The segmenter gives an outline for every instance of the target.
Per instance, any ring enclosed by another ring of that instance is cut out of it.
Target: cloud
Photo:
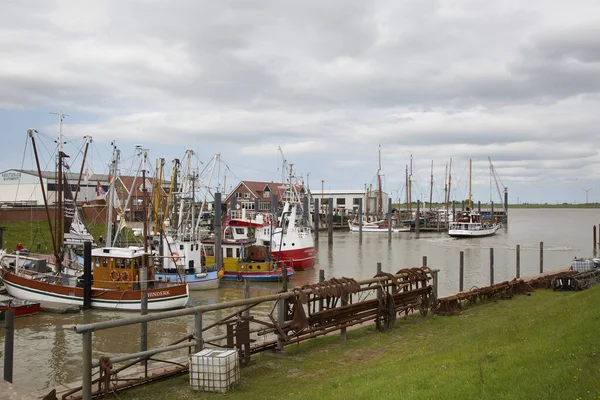
[[[23,110],[44,115],[59,108],[76,117],[67,122],[71,132],[91,134],[100,146],[114,140],[126,146],[141,142],[159,157],[181,157],[183,148],[194,147],[206,158],[219,151],[225,159],[240,161],[246,156],[261,154],[248,177],[237,171],[241,179],[277,178],[278,145],[295,169],[336,188],[361,187],[377,170],[377,146],[381,144],[386,183],[394,191],[403,185],[406,166],[413,154],[416,176],[428,177],[432,158],[436,185],[444,181],[442,168],[452,156],[455,165],[467,165],[469,158],[484,170],[490,155],[506,185],[530,193],[532,184],[546,185],[549,191],[578,177],[590,185],[599,185],[592,169],[600,162],[595,145],[598,141],[600,83],[599,2],[589,0],[550,4],[543,0],[490,2],[481,0],[454,2],[439,0],[365,2],[356,0],[251,2],[179,0],[176,6],[166,1],[108,1],[104,2],[55,0],[26,2],[5,1],[0,19],[0,107],[10,119],[8,125],[24,132],[30,121],[19,120]],[[43,125],[48,131],[55,120],[47,118]],[[477,180],[480,190],[489,190],[489,185]]]

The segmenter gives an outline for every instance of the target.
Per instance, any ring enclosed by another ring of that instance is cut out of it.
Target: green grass
[[[260,399],[485,399],[600,399],[600,342],[597,337],[600,324],[600,285],[583,292],[567,292],[539,291],[527,296],[469,307],[459,316],[450,317],[428,316],[424,318],[417,316],[398,321],[395,329],[383,334],[370,327],[354,330],[348,333],[348,340],[342,342],[337,335],[321,338],[285,348],[284,354],[279,356],[264,354],[253,356],[254,364],[241,370],[241,383],[225,395],[190,391],[187,376],[172,379],[128,392],[119,393],[119,399],[213,399],[221,398],[251,400]]]
[[[39,253],[44,254],[49,254],[53,252],[52,247],[52,241],[47,220],[42,221],[3,222],[1,221],[0,226],[4,227],[2,248],[10,251],[16,250],[16,244],[20,243],[32,252],[37,252],[37,245],[39,242],[40,248]],[[88,230],[93,237],[96,243],[99,243],[99,238],[106,236],[106,224],[87,224]],[[136,238],[129,228],[124,228],[124,238],[130,243],[136,243]]]

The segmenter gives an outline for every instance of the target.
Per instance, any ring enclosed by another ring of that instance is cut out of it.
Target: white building
[[[313,199],[318,199],[320,205],[321,213],[327,213],[326,207],[329,198],[333,198],[334,210],[337,210],[345,215],[358,212],[360,201],[362,198],[362,211],[364,215],[368,211],[371,215],[378,212],[379,198],[378,191],[370,191],[367,203],[367,194],[364,189],[354,190],[331,190],[324,189],[320,190],[311,191],[311,195]],[[381,209],[383,214],[388,213],[388,196],[386,192],[381,192]]]
[[[33,205],[44,205],[42,187],[37,171],[29,170],[11,169],[0,173],[0,204]],[[95,200],[99,194],[108,190],[108,175],[91,174],[85,178],[82,178],[77,201],[86,201]],[[55,172],[44,171],[42,174],[42,180],[47,199],[49,204],[53,204],[56,200],[56,194],[57,188]],[[77,183],[79,178],[79,173],[66,173],[67,181],[74,196],[77,187]]]

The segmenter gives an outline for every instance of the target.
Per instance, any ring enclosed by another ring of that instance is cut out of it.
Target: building
[[[272,196],[276,194],[280,203],[291,199],[292,194],[288,190],[290,185],[286,183],[266,182],[246,181],[242,181],[231,191],[223,203],[230,205],[235,201],[237,207],[250,210],[255,210],[256,205],[258,205],[258,211],[267,212],[271,211]],[[301,185],[296,188],[301,197],[306,193],[304,186]]]
[[[368,197],[369,201],[367,203],[367,193],[364,189],[354,190],[329,190],[323,189],[311,192],[313,199],[318,199],[320,206],[320,213],[327,213],[326,209],[329,197],[333,199],[334,211],[343,215],[347,215],[358,212],[360,202],[362,198],[362,211],[366,216],[366,213],[372,214],[377,213],[378,209],[379,201],[378,191],[370,191]],[[388,211],[388,194],[381,191],[382,213],[386,214]]]

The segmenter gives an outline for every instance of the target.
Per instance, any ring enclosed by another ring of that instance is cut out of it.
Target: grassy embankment
[[[241,383],[225,395],[190,391],[187,375],[132,391],[119,394],[119,399],[204,399],[221,398],[250,400],[258,399],[491,399],[600,399],[600,342],[597,337],[600,324],[600,284],[584,292],[557,292],[541,290],[527,296],[469,307],[461,315],[453,317],[415,316],[399,321],[394,329],[383,334],[370,327],[349,331],[347,341],[341,341],[337,335],[314,340],[286,348],[283,357],[262,354],[253,357],[256,363],[241,370]]]
[[[4,227],[2,248],[10,252],[16,250],[16,244],[20,243],[31,252],[37,252],[37,243],[41,244],[39,253],[44,254],[48,254],[52,253],[52,241],[49,230],[48,223],[45,219],[44,221],[5,222],[0,223],[0,226]],[[88,224],[88,229],[94,238],[95,242],[98,243],[100,237],[105,237],[106,233],[106,225],[102,224]],[[136,239],[133,235],[131,229],[125,228],[124,235],[131,243],[135,243]]]

